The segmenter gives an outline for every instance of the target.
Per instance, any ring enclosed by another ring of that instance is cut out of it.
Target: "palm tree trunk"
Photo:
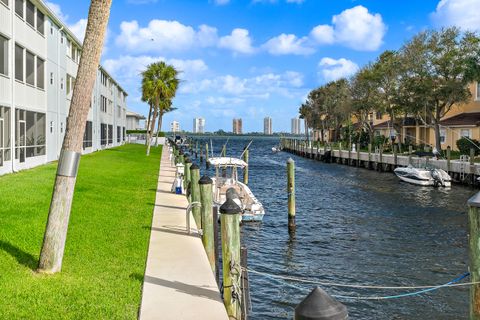
[[[155,146],[158,146],[158,142],[159,132],[161,131],[163,116],[163,112],[160,112],[158,120],[157,130],[156,137]]]
[[[58,164],[57,173],[50,206],[47,224],[40,256],[38,271],[45,273],[55,273],[61,271],[68,226],[75,186],[78,164],[81,154],[85,125],[90,107],[91,98],[102,51],[112,0],[91,0],[85,37],[70,109],[61,153]]]
[[[155,121],[157,116],[157,109],[158,108],[154,107],[153,116],[152,120],[150,124],[151,125],[150,132],[147,136],[148,141],[147,142],[147,150],[146,155],[148,156],[150,155],[151,141],[152,136],[153,138],[153,133],[155,125]]]
[[[146,137],[148,137],[148,133],[150,126],[151,119],[152,113],[152,103],[149,103],[150,107],[149,110],[149,114],[148,116],[146,129],[147,129]],[[147,140],[146,138],[145,145],[146,147],[147,145]]]

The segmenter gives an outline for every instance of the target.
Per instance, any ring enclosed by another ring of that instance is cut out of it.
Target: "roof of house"
[[[131,111],[127,110],[126,115],[126,117],[134,117],[140,120],[142,120],[146,119],[145,116],[139,114]]]
[[[462,113],[440,121],[440,125],[445,126],[480,126],[480,112],[475,112],[473,113]]]

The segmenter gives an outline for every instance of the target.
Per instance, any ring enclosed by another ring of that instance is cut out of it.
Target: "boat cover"
[[[214,157],[216,158],[211,158],[208,160],[210,164],[217,167],[217,166],[228,167],[238,167],[243,168],[248,166],[248,164],[244,161],[240,159],[236,158],[228,157]]]

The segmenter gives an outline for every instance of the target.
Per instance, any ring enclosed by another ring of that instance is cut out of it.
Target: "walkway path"
[[[155,319],[169,320],[194,319],[224,320],[228,319],[224,306],[204,249],[200,237],[195,234],[190,235],[186,233],[185,227],[186,223],[185,214],[188,203],[184,195],[173,195],[170,191],[175,175],[175,169],[170,163],[168,150],[165,146],[162,155],[150,241],[144,280],[140,316],[140,320]],[[197,229],[193,217],[190,217],[192,229]]]

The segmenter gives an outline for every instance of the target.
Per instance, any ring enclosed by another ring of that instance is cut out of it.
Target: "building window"
[[[44,18],[44,14],[40,11],[39,11],[37,7],[37,20],[36,24],[37,28],[37,31],[43,35],[44,35],[44,23],[45,19]],[[51,29],[51,33],[53,34],[53,29]]]
[[[15,11],[18,16],[23,19],[23,15],[24,9],[23,4],[23,0],[15,0]]]
[[[460,136],[461,134],[461,137],[471,138],[471,130],[469,129],[461,129]]]
[[[117,126],[117,143],[120,143],[121,141],[121,127],[119,126]]]
[[[382,118],[382,113],[380,112],[376,112],[376,120],[381,120]]]
[[[117,106],[117,117],[120,118],[122,117],[122,110],[120,106]]]
[[[108,144],[112,144],[113,142],[113,125],[108,125]]]
[[[34,86],[35,84],[35,57],[32,53],[27,50],[26,53],[26,82],[29,84]]]
[[[87,121],[86,124],[83,142],[83,149],[85,149],[93,146],[93,125],[91,121]]]
[[[108,114],[112,115],[113,113],[113,102],[110,100],[108,100]]]
[[[23,53],[24,49],[21,47],[17,45],[15,45],[15,79],[21,81],[25,80],[24,79],[23,60]]]
[[[0,74],[7,75],[8,77],[8,39],[0,35]]]
[[[17,109],[16,112],[16,144],[15,142],[16,150],[16,157],[20,162],[24,162],[26,157],[27,158],[45,155],[46,150],[45,146],[46,138],[45,140],[46,126],[46,118],[44,113],[40,113]]]
[[[26,3],[26,21],[31,27],[35,28],[35,7],[31,1],[27,0]]]
[[[4,161],[8,161],[11,159],[10,150],[10,108],[6,107],[0,106],[0,167],[4,166]]]
[[[101,95],[100,99],[101,111],[105,113],[107,112],[107,98],[105,96]]]
[[[73,44],[72,42],[71,49],[71,57],[73,61],[76,61],[76,48]]]
[[[476,89],[476,100],[480,100],[480,82],[477,82]]]
[[[446,142],[446,129],[440,129],[440,143],[443,144]]]
[[[105,146],[107,143],[107,125],[102,123],[101,124],[101,130],[100,128],[101,134],[101,141],[100,141],[102,146]]]
[[[67,74],[66,87],[66,91],[67,97],[73,90],[75,82],[75,77],[74,79],[71,75]]]
[[[127,128],[123,127],[123,133],[122,138],[123,136],[123,141],[125,141],[126,137],[126,129]]]
[[[45,88],[44,83],[44,60],[43,60],[37,56],[37,87],[43,89]]]

